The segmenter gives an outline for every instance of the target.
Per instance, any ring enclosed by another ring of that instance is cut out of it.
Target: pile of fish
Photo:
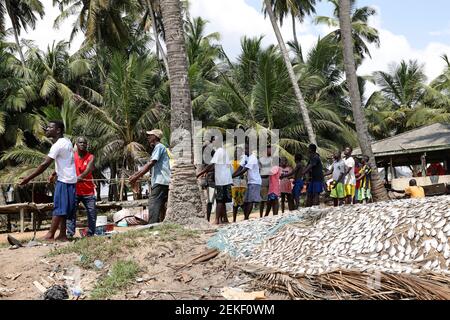
[[[284,216],[267,218],[231,225],[222,229],[209,243],[212,247],[231,253],[237,258],[252,264],[296,275],[315,275],[340,270],[418,274],[422,272],[450,273],[450,197],[445,196],[417,200],[413,199],[322,209],[303,209]]]
[[[272,216],[250,221],[244,221],[237,224],[232,224],[222,228],[208,241],[208,247],[215,248],[232,256],[238,259],[242,259],[248,257],[254,253],[257,247],[263,243],[267,238],[273,235],[286,225],[301,221],[323,212],[323,210],[313,209],[302,210],[301,213],[290,214],[281,216]]]

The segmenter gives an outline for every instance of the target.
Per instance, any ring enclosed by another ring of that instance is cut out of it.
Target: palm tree
[[[401,61],[400,64],[393,64],[389,72],[376,71],[373,75],[374,82],[381,90],[373,94],[369,99],[367,103],[367,110],[373,115],[378,117],[387,128],[384,132],[387,136],[394,135],[401,133],[416,127],[439,122],[445,122],[449,119],[450,107],[450,100],[446,91],[446,71],[429,85],[425,82],[427,81],[423,68],[425,67],[414,60],[407,61]]]
[[[373,168],[377,168],[369,137],[367,123],[361,104],[361,96],[359,90],[358,80],[356,72],[356,66],[354,54],[354,49],[352,33],[352,27],[350,11],[351,9],[351,0],[339,0],[339,17],[342,40],[344,60],[345,69],[352,107],[353,111],[353,115],[357,131],[359,144],[363,153],[369,157],[372,164]],[[372,174],[373,190],[374,198],[380,201],[388,199],[386,190],[380,178],[377,170],[374,170]]]
[[[147,158],[145,138],[145,131],[149,128],[157,126],[159,117],[159,102],[158,102],[160,86],[159,73],[159,65],[154,55],[145,55],[141,57],[134,53],[127,57],[117,51],[112,57],[109,71],[106,78],[104,92],[96,94],[96,103],[91,103],[82,99],[80,103],[86,111],[80,115],[75,131],[85,136],[94,143],[97,160],[104,166],[109,165],[111,172],[111,178],[116,178],[119,169],[123,182],[126,175],[137,170],[138,164]]]
[[[42,3],[38,0],[29,1],[19,0],[4,0],[0,5],[0,16],[2,17],[0,23],[0,32],[4,29],[3,24],[3,12],[5,7],[11,21],[16,44],[21,60],[22,64],[25,65],[25,59],[21,47],[19,38],[22,27],[26,31],[29,26],[34,30],[37,19],[35,14],[37,13],[40,17],[42,19],[44,15],[44,9]]]
[[[220,34],[216,32],[209,34],[205,34],[206,25],[209,22],[199,17],[189,20],[185,22],[186,47],[189,65],[189,67],[196,66],[196,68],[200,70],[202,76],[209,80],[212,80],[217,77],[217,71],[215,71],[216,60],[221,57],[222,47],[217,44],[220,39]]]
[[[293,36],[294,39],[293,46],[296,50],[300,62],[303,62],[303,56],[301,46],[298,40],[296,29],[296,23],[297,19],[300,23],[303,23],[306,16],[313,14],[315,14],[315,10],[316,0],[271,0],[272,9],[275,15],[278,19],[280,21],[280,25],[282,25],[284,18],[290,15],[292,20]]]
[[[170,124],[171,132],[171,138],[170,145],[175,150],[180,147],[181,143],[187,148],[188,154],[184,154],[179,158],[176,156],[169,193],[167,220],[174,221],[184,224],[192,222],[194,217],[203,218],[200,190],[196,180],[196,169],[193,164],[192,139],[192,112],[191,99],[188,75],[188,63],[181,10],[181,2],[178,0],[161,0],[162,15],[166,38],[167,53],[169,65],[171,104],[171,120]]]
[[[210,84],[204,103],[197,105],[201,111],[200,116],[202,120],[212,126],[223,128],[238,128],[236,127],[265,129],[281,128],[281,146],[292,154],[306,152],[308,145],[308,136],[304,126],[301,122],[301,116],[295,113],[296,106],[295,97],[284,61],[277,47],[271,46],[267,48],[261,48],[261,38],[243,38],[241,42],[242,52],[235,63],[231,63],[227,69],[222,68],[221,75],[219,82]],[[312,49],[310,54],[304,64],[295,66],[296,75],[302,84],[301,88],[310,107],[311,119],[318,141],[322,148],[321,152],[325,154],[343,146],[345,141],[353,141],[351,130],[345,126],[336,105],[340,101],[333,96],[338,90],[326,80],[326,76],[332,74],[333,63],[331,50],[317,49],[324,45],[319,41],[317,47]],[[328,62],[329,66],[325,67]]]
[[[317,144],[316,138],[305,101],[303,96],[298,85],[297,80],[289,56],[286,46],[283,39],[274,14],[270,0],[264,0],[265,5],[265,9],[270,19],[273,28],[277,38],[278,44],[282,53],[283,58],[293,87],[298,104],[298,107],[302,115],[304,124],[306,129],[308,133],[309,141],[314,144]]]
[[[121,49],[128,45],[130,29],[125,15],[137,13],[139,7],[136,1],[116,0],[55,0],[53,4],[57,4],[61,12],[54,22],[54,27],[58,28],[62,22],[72,15],[76,15],[77,18],[70,35],[70,42],[79,31],[83,32],[85,36],[85,45],[102,44],[112,48]]]
[[[4,150],[14,146],[21,146],[25,145],[26,137],[31,135],[41,140],[43,133],[39,117],[32,113],[32,106],[29,104],[38,98],[31,80],[29,77],[24,77],[24,69],[20,61],[10,52],[7,44],[0,41],[0,150]]]
[[[207,21],[199,17],[185,21],[185,29],[186,47],[189,65],[188,64],[189,85],[190,83],[193,114],[197,117],[199,109],[209,95],[209,89],[213,83],[217,83],[220,72],[220,60],[224,54],[222,47],[217,43],[220,39],[220,34],[216,33],[206,34],[205,32]]]
[[[141,5],[145,11],[144,16],[142,22],[144,26],[148,19],[150,19],[151,26],[154,38],[156,44],[157,54],[158,58],[161,55],[162,60],[167,73],[168,73],[168,65],[167,56],[165,53],[159,36],[161,32],[160,19],[157,18],[157,13],[161,14],[160,13],[160,7],[159,0],[138,0]]]
[[[442,58],[446,64],[444,71],[428,85],[425,85],[425,94],[423,98],[423,106],[416,108],[410,116],[407,124],[409,127],[416,126],[420,126],[439,122],[450,123],[450,61],[447,55],[443,54]]]
[[[450,61],[449,57],[445,54],[440,58],[446,63],[445,68],[442,74],[432,81],[431,86],[436,89],[440,91],[444,92],[448,95],[450,95]]]
[[[367,43],[379,46],[380,42],[378,32],[376,29],[369,26],[368,21],[370,17],[376,14],[376,10],[374,8],[366,6],[361,8],[355,8],[356,0],[350,0],[352,32],[352,36],[354,44],[354,48],[358,65],[362,62],[362,60],[366,55],[371,57],[370,52],[366,44]],[[339,29],[332,32],[327,36],[334,40],[337,43],[341,44],[341,31],[339,28],[340,0],[329,0],[334,6],[334,17],[317,16],[315,20],[317,24],[325,24],[331,27]]]
[[[5,18],[4,20],[5,12],[5,7],[3,2],[0,2],[0,36],[3,36],[5,32]]]
[[[377,85],[381,87],[381,91],[386,98],[397,108],[401,108],[404,107],[410,109],[414,108],[422,99],[425,93],[424,85],[426,82],[426,78],[423,65],[419,65],[417,61],[411,60],[408,62],[402,60],[399,65],[393,65],[391,68],[390,73],[379,71],[374,73],[375,81]]]
[[[78,79],[85,74],[89,74],[91,70],[91,66],[88,60],[75,56],[70,56],[68,52],[68,43],[63,41],[49,45],[45,53],[34,47],[30,47],[27,53],[29,57],[28,66],[31,71],[31,75],[37,94],[49,104],[60,107],[67,100],[73,99],[74,94],[73,90],[77,87],[70,84],[76,84]]]

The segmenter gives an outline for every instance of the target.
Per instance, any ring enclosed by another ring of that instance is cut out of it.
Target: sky
[[[425,65],[425,71],[430,81],[439,75],[445,65],[440,56],[446,53],[450,56],[450,20],[447,15],[450,10],[450,0],[432,0],[428,1],[410,0],[357,0],[357,7],[368,5],[373,7],[377,10],[377,14],[369,23],[380,31],[381,48],[370,46],[372,59],[366,59],[357,72],[361,75],[368,75],[377,70],[388,71],[393,62],[397,63],[402,59],[416,59]],[[264,35],[264,45],[275,44],[276,40],[269,19],[265,19],[261,11],[263,0],[190,0],[190,13],[192,17],[200,16],[209,21],[207,32],[219,32],[221,36],[221,43],[230,58],[236,58],[240,50],[240,40],[243,35],[254,36]],[[52,0],[41,0],[45,6],[46,15],[44,20],[38,22],[36,29],[27,33],[21,33],[23,38],[34,40],[39,47],[44,50],[54,41],[68,40],[74,18],[68,20],[57,30],[53,29],[53,22],[58,14],[58,8],[52,6]],[[318,37],[325,35],[332,30],[326,26],[316,25],[308,18],[303,24],[297,24],[297,35],[305,53],[317,42]],[[332,5],[324,0],[317,5],[317,14],[327,16],[332,15]],[[292,40],[292,24],[288,18],[282,26],[282,32],[285,42]],[[82,39],[81,35],[74,39],[71,48],[72,53],[80,46]]]

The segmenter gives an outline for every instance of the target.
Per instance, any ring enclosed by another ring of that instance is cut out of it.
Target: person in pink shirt
[[[283,214],[285,210],[285,202],[287,198],[289,209],[289,210],[293,210],[294,205],[293,207],[292,190],[293,187],[292,182],[294,181],[288,178],[283,178],[280,183],[281,193],[281,210]],[[287,159],[283,156],[280,160],[281,172],[282,175],[287,176],[293,169],[288,163]]]
[[[269,178],[269,183],[268,196],[266,212],[265,216],[268,216],[271,210],[272,208],[273,210],[273,215],[278,215],[279,205],[279,199],[281,192],[280,184],[281,168],[277,165],[272,167],[271,172]]]

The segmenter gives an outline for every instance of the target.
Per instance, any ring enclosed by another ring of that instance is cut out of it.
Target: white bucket
[[[107,225],[108,221],[107,223],[107,216],[98,216],[96,222],[96,226],[102,226]]]

